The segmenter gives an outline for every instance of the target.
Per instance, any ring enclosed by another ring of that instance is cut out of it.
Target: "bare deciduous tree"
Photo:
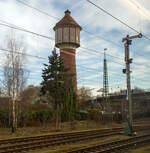
[[[80,109],[86,109],[90,107],[91,106],[92,98],[92,93],[90,88],[86,87],[82,87],[78,90],[78,94],[79,104],[78,104]]]
[[[18,108],[19,107],[18,102],[20,93],[23,89],[25,86],[27,80],[28,74],[29,73],[25,70],[24,65],[26,61],[25,54],[25,48],[23,45],[22,41],[17,40],[14,36],[11,36],[7,38],[7,47],[9,51],[4,55],[6,55],[6,59],[4,65],[4,78],[3,83],[5,90],[6,96],[7,94],[10,98],[11,102],[10,101],[10,106],[12,114],[12,121],[11,125],[12,129],[12,132],[15,132],[17,127],[18,111],[19,111]]]

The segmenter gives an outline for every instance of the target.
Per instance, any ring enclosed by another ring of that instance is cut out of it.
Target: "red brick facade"
[[[65,16],[57,23],[56,24],[54,28],[55,34],[55,46],[59,48],[60,50],[60,55],[64,62],[64,67],[69,69],[67,73],[69,73],[73,75],[73,81],[74,91],[77,92],[77,86],[76,69],[76,48],[80,47],[80,32],[82,29],[81,27],[70,15],[71,12],[68,10],[65,11]]]
[[[66,49],[62,50],[61,48],[60,53],[60,55],[63,60],[65,68],[69,69],[68,70],[68,74],[69,73],[73,75],[73,81],[74,91],[77,92],[77,85],[76,70],[76,50],[74,49]]]

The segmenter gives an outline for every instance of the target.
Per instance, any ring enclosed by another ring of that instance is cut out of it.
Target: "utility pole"
[[[104,48],[104,63],[103,78],[103,95],[105,103],[104,107],[105,106],[108,112],[109,109],[110,111],[109,107],[110,108],[108,101],[109,86],[108,85],[108,79],[107,64],[106,55],[105,50],[106,52],[107,48]]]
[[[126,75],[127,87],[127,97],[126,97],[128,108],[127,121],[128,119],[128,127],[126,129],[127,135],[132,135],[133,131],[132,124],[132,99],[131,90],[130,75],[131,71],[130,70],[130,65],[132,62],[132,58],[130,58],[129,45],[131,45],[132,39],[138,38],[142,38],[142,34],[140,32],[140,34],[132,36],[127,35],[126,37],[122,39],[122,42],[126,42],[124,43],[125,51],[125,57],[126,69],[123,69],[123,73],[127,74]]]

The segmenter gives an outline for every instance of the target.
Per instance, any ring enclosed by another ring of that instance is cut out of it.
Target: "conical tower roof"
[[[65,11],[65,16],[55,25],[54,29],[55,31],[56,27],[64,26],[65,24],[65,26],[68,25],[76,26],[80,28],[80,31],[82,29],[80,25],[70,16],[71,12],[68,10]]]

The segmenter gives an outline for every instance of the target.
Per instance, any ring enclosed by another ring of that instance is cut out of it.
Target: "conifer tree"
[[[52,55],[48,57],[48,64],[44,64],[44,68],[43,70],[42,75],[43,80],[41,84],[41,93],[44,94],[49,94],[53,99],[54,109],[56,113],[55,112],[56,125],[56,129],[60,128],[59,127],[59,124],[61,120],[61,115],[65,117],[65,121],[66,120],[70,118],[70,114],[72,113],[75,102],[75,96],[72,83],[72,74],[70,74],[66,71],[69,71],[64,67],[63,62],[59,55],[57,54],[55,48],[53,52],[52,50]]]

